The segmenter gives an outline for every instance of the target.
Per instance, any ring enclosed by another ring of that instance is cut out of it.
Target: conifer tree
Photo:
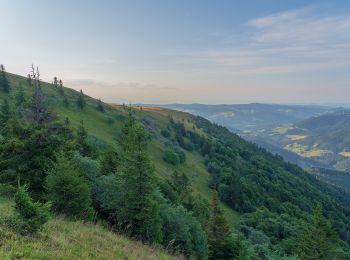
[[[53,84],[55,88],[58,88],[58,78],[55,76],[53,80]]]
[[[53,209],[58,212],[66,214],[75,217],[88,220],[92,218],[93,214],[91,194],[90,188],[83,176],[81,176],[76,166],[67,158],[61,155],[58,158],[57,162],[46,178],[46,187],[49,199],[53,204]]]
[[[119,180],[122,197],[120,199],[120,204],[117,216],[120,228],[126,231],[130,236],[138,238],[144,241],[160,242],[162,238],[161,227],[161,221],[158,208],[153,199],[153,195],[155,190],[154,179],[154,169],[148,156],[146,148],[147,144],[147,136],[145,131],[141,126],[136,123],[135,119],[130,109],[128,119],[120,139],[121,153],[121,161],[120,170],[117,176]]]
[[[323,216],[322,209],[320,203],[314,210],[312,222],[306,227],[299,240],[298,255],[301,259],[309,260],[324,259],[330,259],[332,251],[335,246],[335,236],[334,232],[331,227],[330,222]]]
[[[105,109],[102,103],[101,99],[99,99],[98,102],[97,109],[101,112],[105,112]]]
[[[65,107],[69,107],[69,101],[66,95],[64,95],[63,98],[63,103]]]
[[[69,126],[70,125],[70,121],[68,117],[66,117],[64,122],[66,126]]]
[[[103,155],[101,162],[101,174],[103,175],[107,175],[116,174],[119,162],[119,157],[116,151],[111,148],[109,148]]]
[[[16,104],[17,107],[21,106],[26,100],[25,99],[24,90],[23,92],[23,88],[24,87],[20,86],[18,91],[15,96]]]
[[[30,87],[32,86],[32,81],[31,74],[28,74],[27,77],[27,82]]]
[[[49,114],[43,102],[43,95],[41,91],[39,80],[39,71],[32,66],[32,76],[35,87],[31,106],[29,110],[28,116],[22,117],[11,116],[0,133],[5,137],[0,142],[0,161],[1,181],[10,184],[15,184],[18,178],[25,184],[26,184],[34,199],[41,199],[43,194],[45,178],[48,170],[52,167],[52,163],[55,161],[57,152],[66,147],[67,130],[58,122],[54,122],[55,117]]]
[[[0,67],[0,87],[3,91],[8,93],[9,91],[10,93],[10,85],[9,81],[5,72],[5,69],[3,64],[1,64]]]
[[[4,126],[10,118],[11,117],[10,108],[9,104],[7,99],[6,98],[1,106],[1,113],[0,117],[2,126]]]
[[[88,133],[84,126],[84,124],[82,120],[77,130],[76,143],[76,147],[79,152],[82,156],[94,157],[96,152],[94,148],[88,142]]]
[[[223,212],[219,205],[219,200],[217,191],[214,191],[212,198],[211,207],[211,212],[207,227],[208,244],[209,254],[209,259],[232,259],[234,254],[233,247],[231,239],[231,232],[228,224],[223,214]]]
[[[63,96],[64,95],[64,91],[63,82],[60,78],[58,87],[59,93]]]
[[[81,89],[77,100],[77,102],[76,100],[78,108],[83,109],[85,108],[86,104],[85,98],[82,90]]]
[[[40,74],[38,69],[37,67],[35,71],[33,64],[31,70],[31,78],[33,79],[34,83],[34,88],[35,86],[34,93],[32,99],[32,104],[31,108],[33,115],[33,119],[37,126],[45,122],[49,119],[49,114],[44,104],[44,97],[40,84]]]
[[[21,234],[30,235],[34,234],[41,230],[46,222],[49,220],[49,215],[50,203],[43,204],[38,202],[33,202],[31,197],[27,190],[27,186],[19,186],[16,193],[14,197],[15,203],[15,210],[14,214],[10,220],[10,225],[21,233]]]

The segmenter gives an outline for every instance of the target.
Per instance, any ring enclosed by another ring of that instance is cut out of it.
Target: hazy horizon
[[[196,0],[167,2],[156,0],[148,2],[134,1],[73,1],[62,1],[58,3],[51,1],[38,1],[34,2],[1,0],[2,38],[0,42],[0,60],[9,72],[26,75],[32,62],[39,66],[44,80],[51,81],[54,76],[62,78],[66,86],[79,90],[107,102],[124,103],[196,103],[223,104],[246,103],[304,104],[346,104],[350,95],[350,3],[343,1],[283,1],[223,1],[217,2]]]

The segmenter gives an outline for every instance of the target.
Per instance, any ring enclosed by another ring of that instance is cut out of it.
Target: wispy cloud
[[[326,16],[317,15],[317,8],[302,8],[304,9],[293,10],[256,18],[249,21],[245,25],[250,32],[250,36],[247,38],[245,43],[227,48],[196,51],[188,52],[187,56],[193,59],[200,59],[206,61],[214,67],[232,69],[234,73],[265,73],[263,74],[305,72],[332,69],[350,65],[350,15]]]
[[[248,22],[248,24],[257,30],[252,39],[258,43],[275,44],[300,45],[325,45],[342,43],[350,40],[350,16],[331,16],[321,17],[315,14],[317,9],[313,8],[306,8],[302,9],[284,12],[254,19]]]

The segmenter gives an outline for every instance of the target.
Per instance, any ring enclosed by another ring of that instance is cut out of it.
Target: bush
[[[183,151],[178,147],[173,148],[167,148],[164,153],[163,158],[164,161],[170,164],[175,165],[181,164],[185,162],[186,158],[184,151]]]
[[[175,151],[179,159],[179,163],[184,163],[186,161],[186,157],[185,152],[180,149],[181,148],[175,147]]]
[[[11,185],[4,184],[0,184],[0,195],[6,197],[10,197],[14,195],[15,193],[16,195],[16,188]]]
[[[99,161],[97,160],[91,159],[90,157],[86,157],[82,156],[78,153],[76,153],[73,158],[72,162],[77,169],[79,170],[80,174],[86,178],[90,183],[94,182],[96,178],[100,175],[101,175],[101,165]]]
[[[172,165],[176,165],[180,163],[179,157],[178,156],[176,152],[170,149],[166,149],[163,156],[163,160],[168,163]]]
[[[166,138],[169,138],[171,134],[170,133],[168,129],[165,129],[161,130],[161,135]]]
[[[31,235],[36,233],[42,229],[44,225],[49,219],[49,215],[50,203],[43,204],[38,202],[33,202],[27,190],[27,186],[21,186],[20,188],[19,186],[15,195],[15,210],[14,215],[7,221],[9,225],[20,233],[26,235]]]
[[[161,207],[161,214],[163,225],[163,245],[171,251],[178,252],[183,254],[189,258],[194,257],[200,259],[205,259],[207,255],[207,243],[205,234],[197,220],[181,206],[172,207],[164,203]]]
[[[63,158],[59,158],[58,162],[53,170],[49,174],[46,179],[46,186],[48,193],[48,198],[52,201],[54,210],[60,213],[63,213],[75,217],[88,220],[93,217],[93,213],[90,187],[89,187],[84,178],[80,175],[78,170],[71,162],[66,160]]]

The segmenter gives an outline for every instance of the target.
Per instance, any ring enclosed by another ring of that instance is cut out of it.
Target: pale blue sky
[[[349,102],[350,93],[350,1],[246,0],[211,0],[185,0],[71,1],[26,1],[0,0],[1,35],[0,40],[0,60],[10,72],[26,75],[30,64],[34,63],[40,67],[43,79],[50,80],[55,76],[61,77],[68,87],[80,89],[93,96],[110,102],[187,103],[191,102],[214,103],[236,103],[255,102],[298,103]]]

